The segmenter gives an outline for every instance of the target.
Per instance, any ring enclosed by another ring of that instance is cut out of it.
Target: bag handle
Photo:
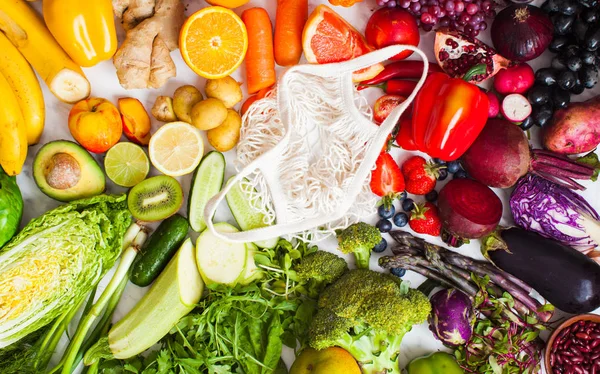
[[[388,59],[405,50],[411,50],[417,54],[425,64],[422,75],[413,91],[405,101],[395,108],[381,125],[372,141],[367,146],[365,157],[353,178],[347,190],[347,201],[354,201],[363,187],[365,180],[371,172],[373,166],[390,133],[398,122],[402,114],[412,102],[425,81],[428,71],[428,60],[425,54],[419,49],[410,45],[395,45],[372,52],[346,62],[318,65],[300,65],[290,68],[285,74],[298,70],[325,77],[339,76],[340,72],[349,73],[365,68]],[[305,219],[300,221],[273,225],[241,232],[229,233],[223,233],[216,231],[212,219],[217,209],[233,186],[268,162],[270,156],[279,154],[289,139],[289,130],[281,141],[273,148],[260,156],[245,167],[229,182],[221,192],[208,201],[204,211],[204,217],[208,230],[217,237],[225,241],[242,243],[268,240],[285,235],[309,230],[340,218],[348,211],[349,205],[341,206],[333,213],[325,217],[319,216]],[[354,93],[350,92],[346,94],[352,95]],[[285,81],[285,76],[280,79]]]

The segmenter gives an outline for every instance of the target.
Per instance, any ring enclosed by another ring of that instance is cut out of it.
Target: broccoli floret
[[[305,256],[302,260],[294,269],[300,281],[306,283],[307,292],[309,297],[316,298],[326,286],[335,281],[348,271],[348,265],[344,259],[332,253],[324,251],[318,251]]]
[[[318,309],[309,329],[309,345],[316,349],[324,349],[335,345],[348,351],[359,363],[364,374],[401,374],[397,360],[400,350],[401,341],[406,333],[411,330],[413,325],[423,323],[431,312],[431,305],[426,296],[417,290],[403,288],[399,279],[390,275],[362,269],[349,271],[326,289],[319,298]]]
[[[363,222],[359,222],[351,225],[338,234],[338,240],[339,244],[338,249],[344,253],[354,253],[356,264],[359,269],[368,269],[372,248],[381,242],[382,237],[380,231],[375,227]]]

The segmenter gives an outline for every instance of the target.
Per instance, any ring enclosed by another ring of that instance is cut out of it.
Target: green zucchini
[[[198,269],[203,279],[206,284],[218,283],[233,286],[243,277],[247,259],[247,249],[246,244],[229,242],[222,240],[214,235],[210,230],[205,230],[198,238],[196,245],[196,257]],[[215,231],[231,233],[239,231],[235,228],[227,223],[215,223]]]
[[[204,286],[196,265],[195,251],[191,240],[187,239],[150,289],[128,314],[124,318],[111,328],[108,335],[108,343],[113,356],[118,359],[126,359],[141,353],[155,344],[171,330],[179,320],[193,310],[202,297]]]
[[[201,232],[206,228],[206,224],[204,220],[204,210],[207,203],[211,198],[218,194],[222,187],[226,164],[225,159],[222,153],[216,151],[212,151],[205,155],[193,175],[188,202],[188,215],[191,228],[196,232]]]
[[[247,255],[245,268],[240,281],[241,285],[246,285],[251,283],[257,280],[262,278],[264,274],[261,268],[256,265],[254,258],[255,253],[259,251],[259,248],[255,244],[251,243],[246,243]]]
[[[226,199],[231,212],[242,231],[246,231],[267,226],[264,221],[265,217],[262,213],[258,212],[251,206],[244,190],[243,191],[239,182],[237,185],[233,186],[226,196]],[[279,238],[275,238],[263,241],[254,242],[258,247],[272,249],[277,245]],[[231,179],[227,182],[230,183]]]
[[[163,221],[142,247],[137,257],[132,266],[131,277],[131,282],[141,287],[148,286],[156,279],[172,257],[188,234],[188,221],[178,213]]]

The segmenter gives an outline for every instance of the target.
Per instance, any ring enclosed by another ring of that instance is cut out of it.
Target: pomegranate
[[[487,67],[485,74],[476,75],[471,78],[471,82],[482,82],[493,76],[500,70],[509,66],[510,61],[498,54],[495,50],[479,40],[466,35],[457,31],[450,31],[446,29],[442,29],[436,32],[434,47],[438,63],[447,74],[453,77],[460,77],[464,76],[466,72],[474,66],[480,64],[485,64]]]

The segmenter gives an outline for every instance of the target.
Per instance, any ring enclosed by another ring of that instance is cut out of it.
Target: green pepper
[[[464,374],[463,370],[457,363],[452,355],[442,352],[438,352],[427,356],[415,359],[408,364],[408,374]]]
[[[23,202],[21,193],[16,181],[16,177],[9,177],[0,166],[0,248],[14,236],[19,227],[23,211]]]

